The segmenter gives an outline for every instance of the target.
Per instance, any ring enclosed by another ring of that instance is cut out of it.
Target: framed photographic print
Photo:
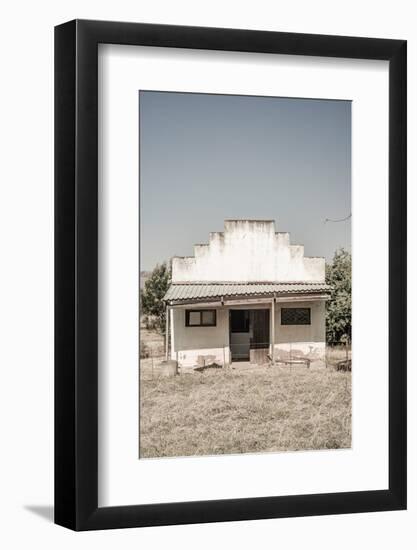
[[[394,40],[76,20],[56,27],[55,34],[55,293],[55,523],[76,530],[84,530],[393,510],[406,508],[406,41]]]

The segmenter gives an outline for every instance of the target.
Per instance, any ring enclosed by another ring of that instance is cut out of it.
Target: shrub
[[[148,345],[143,341],[141,339],[140,344],[140,358],[142,359],[149,358],[150,356],[150,349]]]

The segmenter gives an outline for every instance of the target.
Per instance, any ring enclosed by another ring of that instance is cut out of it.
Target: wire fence
[[[325,352],[325,366],[328,368],[334,368],[340,371],[351,371],[352,367],[352,349],[351,342],[343,341],[335,341],[326,343]]]
[[[352,365],[351,343],[343,341],[334,341],[326,343],[316,342],[307,343],[301,342],[284,342],[275,344],[273,354],[270,342],[259,342],[255,344],[248,342],[243,343],[229,342],[222,347],[206,351],[200,351],[196,350],[188,354],[187,365],[182,361],[182,352],[170,352],[168,362],[166,358],[166,354],[163,341],[147,343],[142,341],[140,348],[140,378],[151,380],[186,372],[201,372],[209,369],[226,368],[232,365],[237,368],[245,366],[276,366],[289,369],[304,368],[312,369],[329,368],[339,371],[351,371]]]

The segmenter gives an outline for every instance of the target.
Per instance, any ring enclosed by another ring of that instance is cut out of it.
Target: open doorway
[[[232,309],[229,314],[230,346],[232,362],[239,361],[251,361],[254,354],[250,350],[265,350],[269,349],[270,341],[270,313],[269,309]]]

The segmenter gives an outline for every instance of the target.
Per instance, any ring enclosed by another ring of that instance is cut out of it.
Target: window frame
[[[213,327],[217,326],[217,310],[215,309],[206,308],[202,309],[186,309],[185,312],[185,327],[193,328],[194,327]],[[203,315],[202,317],[203,312],[213,312],[214,314],[214,319],[213,323],[205,324],[202,323]],[[190,324],[190,314],[191,312],[196,313],[200,313],[200,324]]]

